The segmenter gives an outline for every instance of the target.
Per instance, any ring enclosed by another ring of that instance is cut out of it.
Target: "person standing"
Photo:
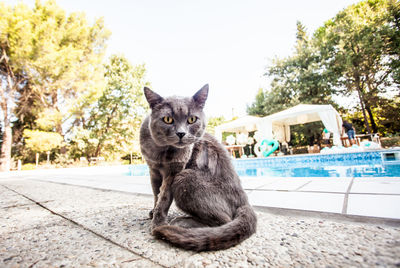
[[[341,135],[343,136],[346,131],[348,138],[350,142],[350,145],[352,145],[356,143],[355,138],[355,129],[352,124],[345,120],[344,119],[342,126],[342,131]]]

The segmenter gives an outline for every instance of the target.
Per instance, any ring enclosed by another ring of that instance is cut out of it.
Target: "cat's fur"
[[[256,230],[257,219],[244,191],[241,186],[239,178],[234,169],[226,149],[211,135],[204,132],[206,124],[203,108],[208,95],[208,85],[206,85],[191,98],[172,97],[164,98],[147,88],[143,90],[151,108],[151,113],[143,122],[140,133],[140,141],[142,153],[150,169],[151,182],[154,194],[154,208],[150,213],[152,220],[152,232],[157,238],[164,239],[177,246],[187,249],[198,251],[226,249],[239,243],[252,235]],[[166,219],[169,208],[173,200],[180,209],[190,216],[173,219],[169,226]],[[166,116],[173,119],[173,123],[168,124],[163,120]],[[193,115],[198,119],[193,124],[188,121]]]

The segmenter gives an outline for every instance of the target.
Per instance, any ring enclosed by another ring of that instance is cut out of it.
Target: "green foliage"
[[[144,79],[145,73],[145,68],[143,65],[133,66],[122,56],[112,55],[105,67],[106,88],[98,99],[90,108],[82,126],[74,128],[72,142],[73,146],[72,151],[75,157],[83,155],[89,157],[97,157],[101,155],[109,160],[118,158],[122,155],[132,152],[140,152],[139,143],[139,128],[146,111],[147,107],[143,92],[143,88],[146,84]]]
[[[268,96],[267,92],[266,92],[261,88],[260,88],[255,98],[255,102],[253,103],[249,106],[247,106],[247,113],[251,115],[262,116],[264,116],[271,113],[267,104],[274,102],[271,100],[267,100]]]
[[[363,1],[353,5],[338,13],[333,19],[326,22],[324,26],[318,29],[315,35],[315,39],[319,46],[321,52],[323,65],[326,70],[330,70],[335,76],[335,82],[342,95],[349,96],[356,92],[359,100],[359,109],[362,111],[367,131],[372,127],[373,132],[378,131],[376,111],[381,102],[392,102],[389,97],[399,93],[399,84],[396,77],[398,73],[400,50],[394,43],[398,45],[399,37],[398,19],[399,7],[398,2],[390,0]]]
[[[314,43],[309,38],[306,33],[305,28],[299,21],[297,24],[297,39],[295,48],[295,52],[292,56],[282,59],[275,58],[265,74],[273,78],[270,90],[259,90],[254,103],[247,108],[248,114],[262,116],[271,114],[291,107],[301,103],[316,104],[322,104],[333,103],[332,98],[334,91],[331,84],[330,77],[321,72],[320,55],[318,50]]]
[[[400,136],[395,136],[393,137],[386,137],[381,139],[381,141],[382,147],[386,148],[395,147],[400,147]]]
[[[25,129],[24,134],[26,146],[30,149],[35,152],[39,152],[41,153],[50,151],[57,148],[61,146],[63,142],[63,138],[60,134],[52,132],[46,132],[37,130],[33,130]]]
[[[207,132],[213,135],[215,134],[215,127],[222,124],[227,122],[227,120],[222,116],[218,116],[220,117],[212,117],[208,118],[208,124],[207,122],[206,132]]]
[[[55,160],[54,161],[54,165],[55,163],[56,167],[67,167],[73,165],[74,163],[73,159],[67,158],[69,157],[65,154],[56,154]]]
[[[105,42],[110,33],[104,28],[103,19],[98,19],[93,25],[89,25],[83,13],[73,13],[68,16],[54,1],[48,1],[43,4],[37,0],[35,7],[31,9],[21,3],[12,8],[1,3],[3,12],[0,24],[0,42],[2,46],[2,52],[6,53],[9,58],[9,65],[15,74],[23,77],[25,81],[29,81],[30,88],[34,93],[39,94],[37,101],[44,105],[56,106],[61,96],[65,98],[75,97],[78,92],[95,90],[101,87],[102,75],[101,64],[105,47]]]
[[[388,8],[388,21],[390,21],[390,27],[385,28],[387,31],[386,36],[388,36],[389,42],[387,43],[388,49],[389,54],[393,57],[389,64],[390,68],[393,70],[392,77],[395,83],[400,84],[400,61],[399,57],[400,53],[400,36],[399,32],[400,26],[400,5],[398,1],[390,1]]]
[[[266,74],[272,78],[271,86],[269,90],[260,89],[253,104],[247,107],[248,114],[265,116],[302,103],[315,104],[331,104],[347,113],[347,118],[355,124],[357,128],[364,132],[379,132],[383,134],[400,132],[399,116],[400,112],[399,100],[400,94],[399,85],[400,53],[400,6],[398,2],[393,0],[371,0],[352,5],[340,12],[316,31],[312,37],[308,37],[304,26],[298,21],[297,26],[296,42],[294,54],[284,59],[274,59]],[[348,113],[343,105],[334,101],[337,96],[344,98],[357,98],[359,102],[353,100],[354,110]]]
[[[95,133],[92,133],[91,131],[80,126],[81,127],[76,127],[73,129],[72,136],[71,147],[69,153],[74,159],[78,158],[82,156],[86,156],[89,157],[93,156],[96,150],[99,140],[95,137]]]
[[[291,139],[290,144],[293,146],[311,146],[315,144],[321,144],[322,138],[321,134],[324,128],[324,127],[321,121],[316,121],[318,122],[314,122],[306,124],[302,124],[291,126]]]
[[[36,165],[34,164],[29,163],[27,164],[22,165],[21,169],[24,170],[34,170],[36,169]]]
[[[272,83],[273,87],[269,90],[260,89],[256,96],[256,100],[254,103],[247,107],[247,113],[251,115],[260,116],[264,116],[272,114],[283,110],[291,107],[299,103],[292,99],[293,91],[281,86],[276,85],[274,80]]]
[[[61,124],[67,120],[79,119],[83,110],[93,102],[100,93],[104,85],[103,69],[102,62],[105,50],[105,43],[110,33],[106,30],[102,19],[98,19],[91,26],[87,21],[84,13],[72,13],[68,15],[58,6],[54,0],[50,0],[45,2],[37,1],[32,9],[21,2],[12,7],[0,2],[0,77],[1,81],[0,96],[1,107],[3,112],[5,125],[9,127],[13,119],[14,143],[21,144],[23,129],[40,129],[48,131],[55,131],[62,134]],[[20,155],[22,150],[17,151]],[[89,96],[94,96],[90,100]]]
[[[60,111],[51,108],[47,108],[42,111],[43,112],[38,113],[38,116],[35,122],[38,128],[44,131],[56,131],[55,126],[57,126],[61,124],[62,120],[62,115]]]

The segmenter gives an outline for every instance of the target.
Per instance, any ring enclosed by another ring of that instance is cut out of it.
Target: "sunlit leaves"
[[[35,152],[39,152],[41,153],[50,151],[56,148],[61,146],[63,143],[63,138],[60,134],[52,132],[48,132],[36,130],[31,130],[27,129],[24,131],[24,135],[26,146]]]
[[[76,155],[84,155],[90,157],[100,155],[110,160],[120,157],[121,155],[133,152],[139,153],[139,132],[140,124],[146,112],[146,107],[145,100],[143,94],[143,88],[146,84],[145,77],[145,69],[144,65],[132,66],[124,56],[112,55],[104,67],[104,75],[106,83],[106,87],[98,99],[90,108],[87,114],[83,125],[74,129],[74,134],[72,139],[73,149]]]

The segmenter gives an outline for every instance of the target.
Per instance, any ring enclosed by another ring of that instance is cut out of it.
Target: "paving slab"
[[[10,197],[12,206],[0,206],[0,267],[47,267],[108,266],[128,267],[131,265],[145,267],[157,267],[157,264],[109,241],[93,233],[89,230],[81,227],[64,218],[59,216],[37,204],[38,203],[48,207],[52,200],[45,201],[46,194],[42,194],[40,198],[34,202],[24,196],[32,193],[32,189],[27,189],[38,183],[23,183],[26,191],[21,195],[0,184],[0,200],[6,200]],[[36,191],[46,186],[51,189],[52,184],[39,183],[38,187],[34,187]],[[17,188],[16,185],[10,185],[11,188]],[[63,197],[57,197],[59,202]],[[18,191],[23,190],[20,185]],[[53,207],[57,206],[55,201]]]
[[[150,261],[132,253],[101,238],[84,229],[78,227],[66,221],[61,221],[45,225],[41,224],[34,228],[3,234],[0,240],[0,266],[5,267],[75,267],[90,266],[94,267],[99,266],[108,267],[117,266],[141,264],[149,267],[158,266]]]
[[[270,185],[279,180],[279,178],[269,177],[240,177],[241,183],[243,188],[246,189],[256,189],[261,187]]]
[[[22,206],[31,204],[33,203],[20,195],[10,190],[3,186],[2,188],[0,185],[0,208],[3,209],[14,207]]]
[[[298,189],[300,191],[308,191],[325,192],[329,192],[346,193],[352,179],[350,178],[333,178],[335,179],[329,178],[312,178],[309,183]]]
[[[150,184],[150,177],[148,176],[125,176],[126,182],[138,184],[142,184],[146,185]]]
[[[74,217],[100,213],[105,211],[131,206],[136,209],[149,211],[152,208],[153,202],[137,204],[137,200],[141,200],[139,196],[126,193],[120,193],[106,189],[104,190],[91,188],[77,187],[61,184],[38,181],[24,180],[26,181],[16,181],[13,183],[6,186],[11,189],[24,195],[34,200],[53,200],[51,202],[44,204],[48,209],[69,217]],[[147,197],[151,200],[153,198]]]
[[[91,187],[96,187],[100,183],[94,180],[88,180],[82,177],[78,179],[76,178],[62,177],[56,176],[58,177],[50,177],[48,178],[42,177],[41,176],[39,180],[43,181],[47,181],[51,182],[67,184],[84,186]],[[37,176],[36,178],[32,178],[33,179],[37,179]],[[27,178],[30,179],[32,179],[31,178]]]
[[[314,211],[320,211],[336,213],[341,213],[343,205],[344,194],[324,193],[296,192],[276,191],[271,191],[253,190],[249,195],[249,200],[251,204],[257,206],[276,207],[294,209],[298,209]]]
[[[151,221],[148,216],[149,209],[139,210],[132,206],[119,209],[106,211],[100,214],[94,214],[78,218],[74,218],[77,222],[111,240],[120,244],[141,256],[148,258],[157,263],[164,266],[173,266],[183,262],[187,258],[195,253],[188,251],[182,251],[165,243],[161,243],[155,239],[150,233],[150,229]],[[172,209],[169,215],[181,215]],[[152,199],[146,198],[146,203],[151,203]]]
[[[311,178],[280,178],[272,183],[258,188],[261,189],[272,190],[291,191],[296,190],[311,182]]]
[[[48,222],[60,220],[49,212],[50,211],[45,210],[33,203],[29,204],[26,204],[22,206],[15,207],[1,208],[0,211],[0,237],[9,233],[19,232],[20,231],[34,228]]]
[[[145,185],[143,184],[126,183],[122,183],[108,182],[110,183],[105,183],[99,184],[94,187],[102,189],[108,189],[118,191],[128,192],[132,193],[136,193],[152,195],[153,193],[150,184]]]
[[[152,190],[149,177],[119,176],[79,176],[74,178],[70,175],[66,175],[60,176],[51,175],[49,176],[41,176],[40,179],[42,181],[48,181],[67,184],[83,186],[97,188],[101,189],[105,189],[135,193],[152,194]],[[30,176],[29,179],[33,179]],[[38,177],[35,177],[36,180]]]
[[[400,179],[398,178],[355,178],[354,181],[353,185],[350,192],[353,193],[365,193],[396,194],[400,195]]]
[[[400,219],[400,195],[382,195],[376,194],[372,195],[368,194],[350,194],[348,199],[348,203],[347,214],[354,215],[359,215],[375,217],[380,217],[389,218]]]

